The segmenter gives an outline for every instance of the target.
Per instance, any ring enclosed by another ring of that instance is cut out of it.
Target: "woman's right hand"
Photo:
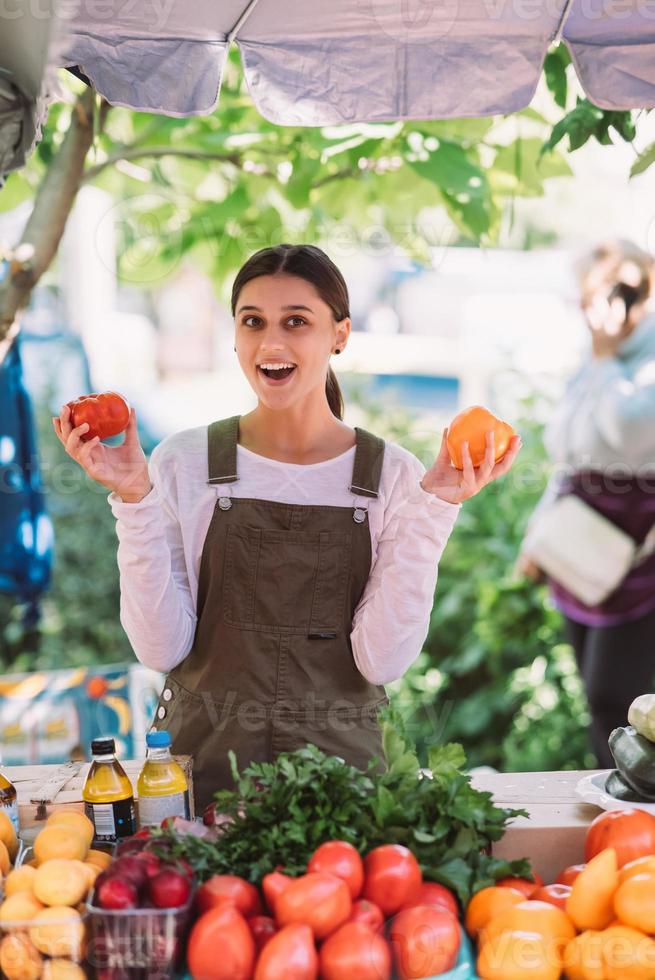
[[[135,409],[131,408],[129,421],[124,441],[120,446],[104,446],[98,437],[85,442],[80,437],[89,429],[88,422],[74,428],[72,425],[69,406],[63,405],[59,418],[53,417],[54,430],[66,451],[90,477],[114,492],[126,502],[139,502],[152,488],[145,455],[139,441]]]
[[[546,577],[542,569],[531,559],[524,553],[519,553],[515,564],[514,571],[515,575],[527,578],[536,583],[544,582]]]

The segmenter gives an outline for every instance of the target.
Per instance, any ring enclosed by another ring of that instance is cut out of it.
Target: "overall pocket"
[[[346,589],[349,575],[351,535],[342,531],[325,531],[317,532],[276,530],[230,525],[226,540],[225,572],[223,586],[223,619],[226,624],[244,629],[267,630],[294,633],[338,633],[343,629]]]

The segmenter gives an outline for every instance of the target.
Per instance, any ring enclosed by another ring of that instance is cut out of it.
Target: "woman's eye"
[[[293,316],[289,317],[287,322],[294,320],[300,322],[296,325],[301,325],[306,322],[304,318],[299,316]],[[260,318],[254,315],[244,318],[243,323],[250,326],[249,321],[253,320],[260,321]]]

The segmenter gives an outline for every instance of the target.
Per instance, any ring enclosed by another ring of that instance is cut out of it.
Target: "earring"
[[[236,347],[233,348],[234,352],[236,352]]]
[[[338,348],[333,352],[336,354],[340,354],[341,350]]]

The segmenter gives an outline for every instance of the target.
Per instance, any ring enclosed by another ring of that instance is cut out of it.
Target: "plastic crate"
[[[180,976],[183,971],[187,936],[189,928],[194,895],[193,890],[187,903],[179,908],[169,909],[148,908],[116,911],[103,909],[94,904],[94,892],[87,903],[87,923],[89,930],[87,961],[100,979],[105,972],[113,980],[167,980]]]

